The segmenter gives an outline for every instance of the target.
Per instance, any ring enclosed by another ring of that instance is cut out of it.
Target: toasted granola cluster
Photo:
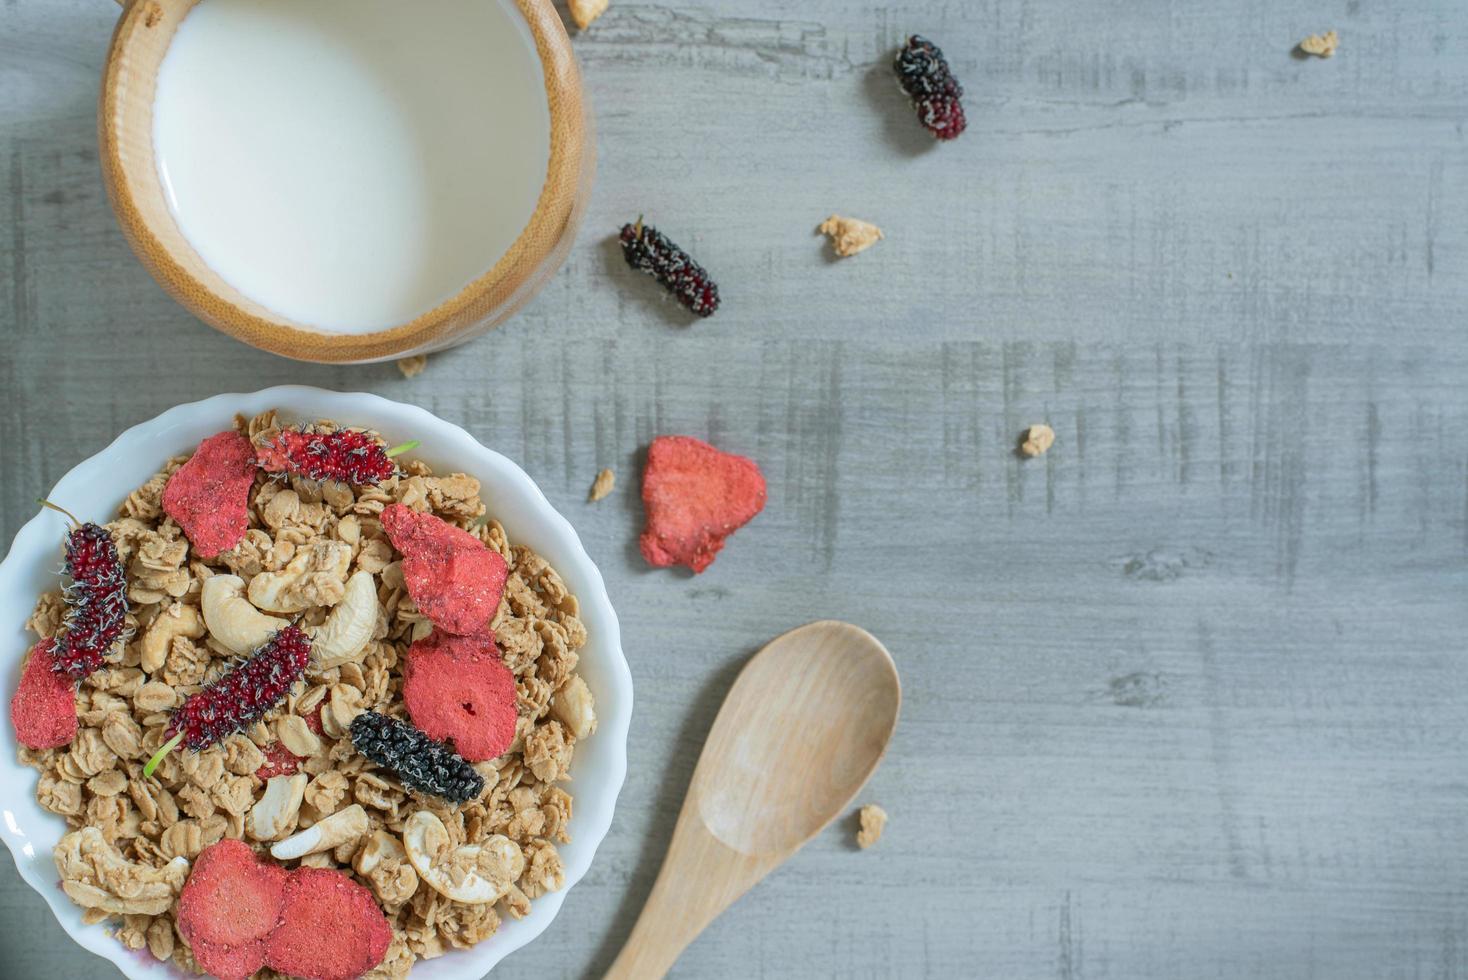
[[[186,461],[180,456],[130,495],[108,528],[126,567],[130,636],[119,661],[85,678],[77,694],[78,733],[70,745],[43,751],[20,749],[21,760],[40,770],[37,799],[72,827],[56,856],[64,887],[92,922],[115,919],[119,941],[197,972],[191,950],[176,925],[176,897],[187,862],[221,838],[241,838],[262,854],[269,845],[340,814],[332,828],[351,825],[345,841],[284,864],[342,870],[372,890],[393,928],[392,944],[369,978],[403,978],[415,960],[474,945],[494,934],[503,916],[525,916],[533,899],[562,885],[562,865],[555,845],[568,842],[573,798],[558,783],[566,778],[576,742],[595,728],[590,693],[575,670],[586,635],[576,598],[544,559],[528,548],[511,545],[500,523],[486,518],[477,480],[463,474],[436,476],[419,460],[402,460],[399,473],[370,488],[259,473],[251,492],[248,529],[241,543],[207,562],[194,553],[180,528],[162,512],[161,497],[168,477]],[[406,591],[401,561],[378,520],[382,510],[395,502],[439,517],[479,538],[510,566],[503,597],[491,623],[503,660],[514,676],[517,699],[516,738],[504,756],[473,764],[484,788],[464,806],[414,792],[355,749],[351,724],[365,710],[404,720],[402,665],[409,646],[432,630]],[[295,615],[303,630],[324,624],[353,573],[368,571],[376,585],[381,614],[363,655],[330,667],[313,666],[284,702],[247,729],[199,752],[178,751],[165,757],[151,779],[142,775],[143,764],[163,743],[173,709],[222,673],[240,656],[209,633],[200,607],[203,582],[214,575],[284,579],[297,567],[309,568],[309,582],[286,582],[311,604]],[[518,850],[518,876],[492,905],[452,900],[423,879],[403,846],[404,826],[419,812],[432,814],[448,833],[443,854]],[[59,590],[42,595],[26,626],[42,638],[55,636],[67,611]],[[251,440],[267,439],[280,428],[273,412],[235,423]],[[345,556],[343,561],[292,561],[328,552]]]

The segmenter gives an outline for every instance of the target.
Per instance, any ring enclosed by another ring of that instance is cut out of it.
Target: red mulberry
[[[707,271],[667,237],[639,218],[637,222],[624,225],[620,233],[620,242],[624,257],[629,266],[653,277],[675,296],[681,305],[699,317],[708,317],[716,311],[720,302],[718,288]]]
[[[325,432],[297,429],[283,429],[273,441],[257,446],[257,457],[260,467],[268,472],[285,472],[300,475],[311,480],[340,482],[356,486],[372,486],[390,478],[397,472],[393,457],[419,445],[415,441],[389,450],[372,434],[359,430],[347,429]]]
[[[43,500],[43,505],[66,515],[74,523],[66,542],[65,573],[71,580],[63,592],[68,609],[52,664],[53,669],[80,680],[101,667],[105,659],[124,638],[128,608],[124,568],[110,533],[103,527],[94,523],[82,523],[67,511]]]
[[[268,644],[243,663],[186,700],[174,713],[165,734],[166,741],[144,767],[144,776],[150,776],[165,755],[181,742],[194,751],[202,750],[229,735],[241,731],[258,720],[285,698],[294,684],[303,674],[309,661],[311,646],[309,639],[299,627],[292,625],[279,630]]]
[[[894,68],[903,91],[909,96],[925,128],[938,140],[952,140],[966,129],[966,119],[961,102],[963,88],[952,74],[942,51],[931,42],[914,34],[899,51],[894,62]]]

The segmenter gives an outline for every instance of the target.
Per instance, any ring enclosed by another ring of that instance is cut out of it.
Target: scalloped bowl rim
[[[554,566],[580,602],[588,637],[579,669],[597,700],[598,730],[579,747],[572,768],[575,811],[571,822],[572,842],[559,848],[566,872],[562,889],[537,898],[525,919],[505,919],[496,935],[467,950],[452,950],[440,958],[416,961],[413,980],[467,980],[481,977],[508,954],[532,941],[550,925],[573,886],[584,876],[609,828],[626,772],[626,745],[632,707],[632,679],[621,645],[619,626],[601,575],[572,527],[522,469],[503,455],[480,444],[469,432],[422,409],[367,393],[345,393],[288,384],[249,393],[227,393],[177,406],[122,432],[109,446],[69,470],[47,496],[88,518],[110,513],[170,456],[191,450],[201,438],[228,427],[237,413],[249,416],[273,407],[297,422],[325,418],[380,429],[395,443],[416,437],[423,444],[413,453],[441,470],[463,471],[480,480],[490,515],[502,522],[512,543],[528,543]],[[129,951],[102,926],[83,926],[81,912],[60,889],[50,851],[66,828],[63,818],[41,808],[35,797],[37,771],[18,762],[13,751],[0,754],[0,832],[23,879],[47,902],[60,925],[77,944],[108,960],[133,980],[158,980],[186,976],[170,963],[158,963],[147,951]],[[0,628],[0,658],[5,663],[6,695],[0,702],[0,733],[14,747],[9,700],[18,679],[20,660],[34,639],[23,627],[39,593],[55,584],[61,528],[54,514],[44,510],[20,527],[0,568],[0,605],[7,625]],[[90,489],[116,483],[116,492]]]

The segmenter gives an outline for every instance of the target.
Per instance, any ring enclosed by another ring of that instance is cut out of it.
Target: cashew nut
[[[215,575],[203,581],[201,593],[201,605],[205,623],[211,636],[236,654],[248,655],[267,643],[276,632],[288,625],[288,620],[260,613],[244,596],[245,582],[235,575]]]
[[[268,780],[265,793],[249,812],[247,826],[248,834],[256,840],[264,841],[278,840],[295,827],[308,779],[307,774],[298,772],[292,775],[274,776]]]
[[[363,876],[370,876],[382,863],[406,860],[406,853],[396,836],[384,830],[377,830],[358,853],[354,861],[354,869]]]
[[[356,856],[353,866],[357,873],[370,882],[379,899],[387,906],[400,906],[416,893],[419,883],[417,872],[407,858],[406,852],[396,836],[384,830],[377,830],[366,842]]]
[[[250,581],[247,591],[248,598],[258,609],[280,613],[294,613],[316,606],[333,606],[342,598],[343,586],[352,557],[351,546],[339,541],[318,541],[310,547],[299,551],[284,568],[277,572],[261,572]]]
[[[409,859],[423,881],[449,899],[467,904],[492,904],[503,896],[525,870],[524,854],[516,843],[503,835],[493,835],[481,844],[470,844],[451,849],[448,831],[438,816],[428,810],[419,810],[410,817],[403,828],[403,844]]]
[[[323,740],[312,731],[304,718],[298,715],[292,714],[283,717],[277,721],[276,728],[277,737],[287,750],[298,757],[307,758],[320,754],[324,748]]]
[[[358,571],[347,580],[343,596],[324,623],[317,627],[308,628],[307,632],[312,641],[313,670],[325,670],[360,658],[375,631],[379,615],[379,605],[375,580],[370,572]]]
[[[142,638],[140,665],[143,672],[152,673],[162,667],[175,636],[185,636],[195,640],[205,635],[205,624],[196,607],[175,602],[160,614],[147,629]]]
[[[64,835],[53,850],[53,857],[60,876],[63,890],[80,906],[116,914],[161,915],[169,910],[187,878],[190,861],[178,856],[167,864],[158,868],[127,861],[94,825]]]
[[[360,804],[353,804],[319,821],[308,828],[271,846],[271,854],[278,860],[289,860],[334,849],[343,844],[357,841],[368,832],[370,824],[365,811]]]
[[[555,694],[550,707],[552,717],[560,721],[577,740],[583,739],[595,731],[597,722],[593,698],[588,687],[580,675],[573,675]]]

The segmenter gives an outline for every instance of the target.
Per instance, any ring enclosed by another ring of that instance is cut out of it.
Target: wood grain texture
[[[851,624],[826,620],[800,626],[772,640],[746,663],[733,683],[710,728],[658,876],[626,942],[605,975],[605,980],[661,980],[688,945],[720,914],[850,808],[880,762],[898,722],[901,698],[900,681],[891,656],[871,634]]]
[[[598,118],[599,181],[585,227],[563,271],[517,319],[405,381],[393,368],[306,367],[249,350],[193,322],[137,266],[108,212],[98,175],[92,107],[114,9],[99,0],[0,0],[0,539],[9,540],[41,490],[123,428],[180,401],[289,380],[419,402],[517,459],[572,521],[607,575],[637,685],[628,781],[611,835],[551,930],[503,965],[507,976],[596,977],[613,958],[653,880],[704,735],[741,662],[778,632],[820,616],[859,622],[891,648],[905,683],[903,722],[868,794],[892,815],[881,844],[858,854],[850,825],[829,829],[720,918],[685,954],[674,974],[687,977],[1340,978],[1463,980],[1468,969],[1468,318],[1468,8],[1451,0],[1316,3],[1006,0],[615,3],[576,43]],[[638,448],[667,431],[695,435],[758,459],[769,478],[770,505],[700,578],[646,568],[636,553]],[[695,326],[622,265],[611,235],[642,212],[718,276],[725,306]],[[887,76],[889,52],[912,29],[943,45],[968,89],[969,134],[934,148]],[[6,863],[0,861],[0,962],[19,975],[115,976],[68,941]],[[831,261],[814,227],[834,210],[879,223],[888,238],[851,260]],[[1013,454],[1023,427],[1040,420],[1057,429],[1056,448],[1033,462]],[[1291,58],[1300,37],[1334,27],[1342,48],[1329,62]],[[586,486],[604,465],[621,477],[612,497],[587,505]]]

